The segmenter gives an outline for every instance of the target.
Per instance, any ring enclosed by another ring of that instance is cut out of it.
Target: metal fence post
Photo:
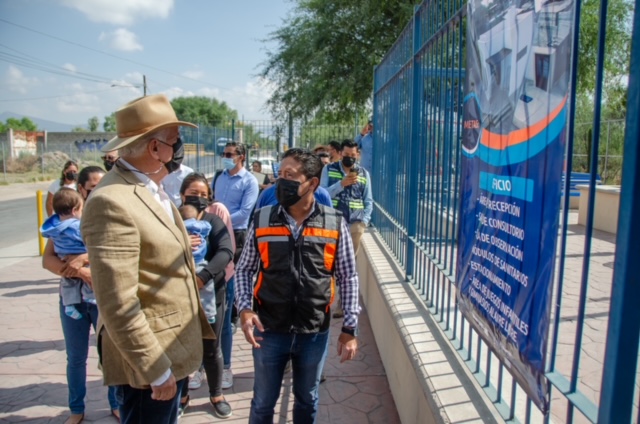
[[[5,145],[5,144],[3,141],[2,146],[2,153],[3,167],[4,181],[7,182],[6,162]]]
[[[200,129],[201,125],[200,122],[196,129],[196,169],[198,172],[202,172],[200,166]]]
[[[413,24],[413,56],[411,112],[411,130],[410,145],[408,151],[410,155],[409,165],[406,175],[407,187],[406,196],[406,205],[408,213],[407,225],[406,264],[406,276],[407,282],[414,274],[414,267],[417,227],[417,219],[419,203],[418,189],[419,185],[419,169],[420,158],[418,154],[420,141],[419,137],[421,118],[420,120],[421,99],[420,84],[422,75],[418,53],[421,43],[420,36],[421,32],[419,15],[419,6],[414,7]]]
[[[293,118],[291,114],[289,114],[288,121],[288,146],[289,148],[293,148],[294,146],[293,133]]]
[[[622,181],[614,267],[607,344],[603,367],[605,371],[603,375],[598,422],[605,423],[624,423],[632,421],[633,399],[635,386],[638,346],[640,335],[640,310],[637,306],[637,300],[640,296],[640,277],[636,269],[636,262],[640,255],[640,218],[640,196],[635,195],[640,189],[640,102],[640,81],[633,77],[640,74],[640,0],[636,0],[635,5],[630,58],[629,84],[627,95],[627,108],[622,175]]]

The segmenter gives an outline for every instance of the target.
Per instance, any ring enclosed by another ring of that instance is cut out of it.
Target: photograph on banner
[[[504,363],[533,401],[546,414],[550,397],[544,375],[560,205],[562,173],[565,156],[574,1],[471,0],[468,4],[466,85],[465,89],[461,169],[461,205],[457,270],[458,299],[461,310],[481,336]]]

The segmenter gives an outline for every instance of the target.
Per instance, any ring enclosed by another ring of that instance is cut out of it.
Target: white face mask
[[[224,158],[222,159],[222,163],[223,167],[227,170],[230,170],[234,168],[236,165],[236,164],[232,158]]]

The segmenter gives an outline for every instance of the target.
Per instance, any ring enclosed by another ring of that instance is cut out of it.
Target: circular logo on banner
[[[468,154],[472,154],[477,150],[482,134],[482,113],[476,94],[473,92],[465,97],[464,102],[464,116],[463,125],[462,148]]]

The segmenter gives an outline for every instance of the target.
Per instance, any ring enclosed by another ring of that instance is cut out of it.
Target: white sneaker
[[[233,374],[231,369],[224,369],[223,372],[222,379],[222,383],[221,385],[222,389],[230,389],[233,385]]]
[[[201,387],[202,383],[206,378],[206,374],[202,368],[198,370],[197,370],[192,377],[191,376],[189,380],[188,387],[190,389],[197,389]]]

